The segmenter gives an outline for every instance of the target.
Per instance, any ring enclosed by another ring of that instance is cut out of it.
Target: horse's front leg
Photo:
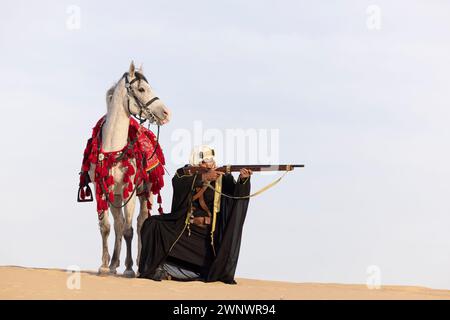
[[[114,202],[112,206],[110,203],[110,209],[112,213],[114,220],[115,241],[114,248],[113,256],[109,268],[110,272],[114,274],[118,271],[115,271],[120,264],[120,254],[121,250],[122,240],[124,225],[124,219],[121,206],[122,204],[122,196],[118,194],[114,194]]]
[[[108,239],[110,232],[110,227],[109,214],[108,210],[102,212],[98,214],[99,220],[99,226],[100,232],[102,239],[102,263],[98,270],[99,274],[105,274],[109,273],[110,269],[109,269],[108,265],[110,261],[110,256],[108,246]],[[95,174],[95,170],[96,166],[92,164],[88,172],[91,181],[94,181]],[[94,186],[95,188],[95,183]]]
[[[150,202],[151,206],[153,205],[153,194],[149,191],[148,192],[149,195],[148,198],[144,195],[143,195],[139,197],[140,205],[140,209],[139,214],[137,219],[137,223],[138,245],[138,251],[137,258],[136,263],[137,261],[137,266],[139,266],[140,257],[141,253],[142,242],[141,241],[141,229],[144,222],[149,216],[149,211],[147,208],[147,202]],[[151,190],[152,184],[153,183],[148,183],[146,187],[148,191]]]
[[[136,195],[137,194],[133,193],[130,200],[127,204],[124,209],[125,217],[125,223],[123,235],[124,236],[127,248],[127,251],[125,263],[126,270],[124,272],[124,276],[129,277],[135,277],[135,273],[132,268],[133,267],[132,250],[133,229],[132,224],[135,207],[136,201]]]
[[[100,231],[102,238],[102,264],[99,269],[99,274],[104,274],[109,273],[109,269],[108,265],[110,260],[110,257],[108,247],[108,237],[110,232],[110,228],[109,215],[108,211],[105,211],[99,215],[99,223]]]
[[[148,199],[144,196],[140,196],[139,198],[140,204],[140,209],[139,214],[137,219],[137,223],[138,245],[138,251],[137,258],[136,263],[137,261],[137,266],[139,266],[140,257],[141,253],[142,242],[141,241],[141,229],[144,222],[148,217],[149,213],[147,208],[147,204],[148,200],[151,204],[153,204],[153,196],[151,192],[149,192],[149,196]],[[148,184],[148,190],[152,189],[151,188],[151,184],[152,183]]]

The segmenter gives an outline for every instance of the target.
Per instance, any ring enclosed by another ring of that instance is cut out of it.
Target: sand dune
[[[315,283],[296,283],[242,279],[237,279],[238,285],[228,285],[221,283],[183,282],[167,281],[157,282],[144,279],[129,279],[118,276],[99,276],[94,272],[81,272],[78,279],[64,270],[27,268],[6,266],[0,268],[0,299],[176,299],[299,299],[450,299],[450,290],[435,290],[422,287],[402,286],[385,286],[380,289],[370,290],[364,285],[323,284]],[[79,283],[79,289],[76,288]]]

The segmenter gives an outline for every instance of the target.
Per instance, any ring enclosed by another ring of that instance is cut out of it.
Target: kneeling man
[[[206,167],[210,170],[206,173],[193,175],[185,174],[183,168],[178,169],[172,180],[173,188],[173,195],[171,213],[149,217],[144,223],[141,230],[142,247],[139,264],[139,277],[157,280],[170,279],[186,281],[193,280],[200,280],[208,282],[219,281],[235,285],[234,277],[238,259],[243,226],[245,219],[249,202],[251,170],[242,169],[237,182],[231,174],[215,171],[216,165],[214,157],[214,150],[207,146],[202,146],[194,149],[190,159],[190,165]]]

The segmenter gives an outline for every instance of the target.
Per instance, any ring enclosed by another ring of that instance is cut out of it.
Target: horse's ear
[[[143,64],[141,63],[138,69],[138,72],[142,74],[143,74]]]
[[[134,78],[135,76],[135,66],[133,61],[132,60],[129,68],[129,74],[130,78]]]

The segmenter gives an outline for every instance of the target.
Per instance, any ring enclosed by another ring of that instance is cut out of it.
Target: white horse
[[[170,121],[170,111],[156,96],[152,89],[146,81],[142,80],[142,68],[136,71],[133,61],[127,73],[112,87],[107,91],[107,113],[105,121],[102,127],[102,148],[104,152],[111,152],[123,149],[127,144],[129,124],[131,114],[139,116],[159,125],[163,125]],[[125,169],[119,164],[112,167],[114,199],[113,205],[108,205],[114,220],[115,242],[113,255],[111,260],[108,248],[108,238],[110,231],[109,216],[107,210],[99,214],[99,223],[103,246],[102,263],[99,269],[99,273],[116,273],[116,269],[120,264],[120,256],[122,237],[124,237],[127,247],[124,276],[135,277],[135,272],[133,271],[132,246],[133,231],[132,224],[136,201],[136,192],[131,193],[129,201],[123,206],[124,200],[122,196],[124,187],[123,178]],[[146,201],[152,202],[152,193],[148,199],[144,196],[140,196],[140,211],[137,224],[138,240],[138,262],[140,254],[141,243],[140,236],[140,229],[148,214]],[[91,165],[89,172],[90,179],[94,182],[95,165]],[[129,159],[136,171],[136,159]],[[151,183],[146,187],[151,191]],[[134,174],[130,179],[134,180]]]

